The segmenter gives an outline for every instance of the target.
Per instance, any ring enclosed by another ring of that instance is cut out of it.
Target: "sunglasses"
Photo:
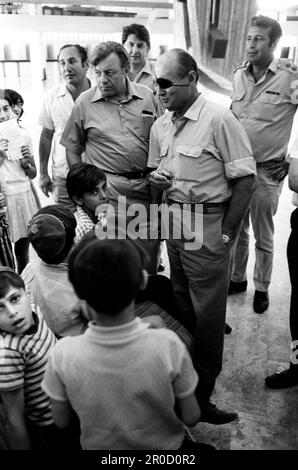
[[[163,89],[167,89],[171,87],[176,86],[185,87],[190,85],[188,84],[176,84],[174,83],[170,80],[162,78],[156,78],[155,80],[158,86]]]

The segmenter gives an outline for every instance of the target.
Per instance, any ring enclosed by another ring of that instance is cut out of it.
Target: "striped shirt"
[[[31,334],[16,335],[0,331],[0,392],[6,392],[24,387],[24,396],[26,417],[38,425],[43,426],[48,425],[53,423],[49,399],[41,388],[41,382],[43,378],[48,356],[56,341],[55,336],[46,324],[37,306],[32,306],[36,327],[35,331]]]

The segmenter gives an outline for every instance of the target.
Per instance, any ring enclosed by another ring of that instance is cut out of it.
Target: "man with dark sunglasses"
[[[158,95],[165,107],[170,111],[159,118],[152,126],[150,140],[148,167],[155,168],[150,175],[153,202],[159,203],[163,194],[169,207],[173,212],[169,234],[177,228],[177,223],[181,223],[181,237],[169,236],[167,244],[171,273],[177,304],[195,338],[195,344],[193,361],[200,378],[196,393],[202,412],[201,421],[217,424],[224,424],[237,419],[237,414],[218,409],[210,400],[216,379],[222,369],[222,362],[229,270],[230,250],[236,231],[249,204],[254,187],[255,163],[248,138],[240,123],[229,110],[207,102],[197,89],[198,71],[195,60],[186,52],[180,49],[174,49],[159,57],[155,67],[156,80],[158,87]],[[202,237],[202,247],[190,247],[184,230],[196,222],[195,218],[200,212],[203,219],[194,237]],[[187,222],[174,220],[180,206],[182,212],[187,207],[191,217]]]

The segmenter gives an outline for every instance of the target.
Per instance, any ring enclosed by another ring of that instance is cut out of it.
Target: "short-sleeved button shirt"
[[[126,98],[120,102],[113,97],[104,98],[97,86],[81,94],[77,100],[60,142],[69,151],[79,155],[85,151],[83,158],[84,162],[92,164],[107,172],[118,173],[137,171],[144,171],[147,163],[150,129],[157,115],[157,107],[155,98],[152,91],[146,86],[127,81],[128,93]]]
[[[287,151],[287,146],[289,141],[293,119],[298,105],[298,73],[297,66],[284,59],[274,59],[269,66],[266,73],[260,79],[256,84],[251,72],[251,66],[249,62],[246,62],[236,69],[234,76],[232,102],[232,110],[240,120],[248,135],[251,143],[254,157],[257,162],[261,162],[284,157]]]
[[[54,131],[51,153],[52,163],[52,172],[54,176],[66,177],[68,170],[66,158],[65,148],[60,144],[60,140],[65,127],[71,114],[72,109],[74,105],[74,101],[72,96],[65,84],[61,84],[48,91],[43,104],[43,106],[37,123],[43,127]]]
[[[203,203],[207,202],[218,203],[224,202],[230,198],[231,194],[229,180],[253,174],[256,172],[255,165],[248,137],[240,123],[230,111],[215,104],[206,101],[201,94],[187,111],[182,118],[175,119],[173,112],[168,112],[157,120],[152,127],[150,141],[148,166],[154,168],[162,168],[171,171],[174,176],[172,187],[167,192],[167,196],[174,201],[185,203]]]
[[[136,83],[138,83],[144,85],[148,87],[153,91],[157,90],[156,89],[156,84],[153,72],[153,64],[151,64],[147,59],[144,66],[137,74],[134,79],[129,75],[130,80]]]

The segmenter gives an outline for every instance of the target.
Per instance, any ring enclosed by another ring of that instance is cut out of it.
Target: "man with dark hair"
[[[273,261],[274,216],[277,210],[279,197],[282,189],[284,179],[288,170],[288,163],[285,159],[293,121],[298,102],[297,80],[298,76],[297,66],[292,64],[288,59],[274,59],[274,51],[282,34],[280,26],[276,20],[262,16],[256,16],[252,20],[247,39],[247,54],[248,60],[243,63],[235,70],[233,87],[232,104],[231,109],[239,119],[247,133],[251,143],[254,157],[257,163],[257,188],[252,198],[249,211],[245,216],[235,249],[229,294],[244,292],[247,288],[247,279],[246,270],[249,252],[249,214],[255,237],[255,256],[254,281],[255,290],[253,304],[254,311],[261,315],[269,306],[268,289],[270,285]]]
[[[65,184],[68,168],[65,154],[65,150],[60,144],[60,139],[65,126],[73,108],[74,102],[80,93],[90,88],[90,81],[87,79],[86,74],[88,69],[87,50],[83,47],[77,44],[68,44],[63,46],[60,50],[57,58],[60,70],[64,83],[57,86],[50,90],[46,95],[41,113],[38,122],[43,128],[41,133],[39,145],[40,171],[40,188],[48,198],[49,192],[53,192],[55,202],[61,203],[71,210],[75,208],[73,201],[68,196]],[[52,179],[49,175],[48,170],[48,166],[50,155],[52,159]]]
[[[173,214],[169,231],[170,235],[167,244],[172,280],[178,309],[188,323],[188,329],[194,334],[195,344],[193,362],[200,378],[196,393],[202,412],[201,420],[214,424],[224,424],[237,419],[237,414],[220,410],[209,401],[222,366],[222,362],[230,254],[230,247],[243,215],[249,204],[254,185],[255,164],[247,136],[240,123],[230,111],[208,102],[199,93],[197,87],[198,73],[196,63],[188,53],[180,49],[173,49],[158,58],[155,69],[159,97],[169,112],[160,117],[152,127],[150,141],[148,166],[157,169],[150,174],[153,202],[159,203],[164,189],[167,203]],[[174,235],[178,225],[182,229],[180,238]],[[190,235],[195,242],[189,245]],[[198,242],[202,235],[202,245]],[[196,228],[190,233],[190,227]]]
[[[153,65],[147,59],[150,48],[150,36],[146,27],[140,24],[130,24],[132,25],[125,26],[122,31],[122,43],[130,57],[131,61],[129,75],[130,80],[147,86],[155,91],[156,87],[153,69]]]
[[[125,196],[127,205],[135,203],[141,204],[149,211],[150,197],[147,174],[147,164],[150,128],[157,116],[157,105],[152,91],[147,87],[137,83],[130,82],[128,78],[129,66],[129,58],[123,46],[115,42],[109,41],[96,46],[90,57],[90,62],[97,81],[97,85],[79,97],[74,107],[61,139],[61,144],[65,146],[68,162],[70,167],[83,161],[95,165],[106,173],[110,191],[110,201],[117,213],[119,196]],[[157,270],[157,243],[146,240],[139,240],[146,245],[151,254],[152,267],[148,268],[151,273]]]

